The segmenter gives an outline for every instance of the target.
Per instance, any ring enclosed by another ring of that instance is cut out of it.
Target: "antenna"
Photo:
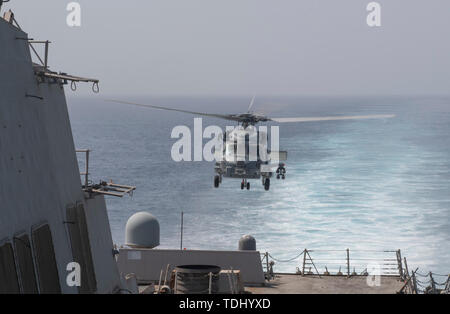
[[[181,234],[180,243],[180,250],[183,250],[183,224],[184,216],[184,212],[181,212],[181,232],[180,236]]]
[[[255,94],[252,99],[248,108],[248,111],[246,112],[250,113],[251,110],[254,104],[254,103],[256,96]]]

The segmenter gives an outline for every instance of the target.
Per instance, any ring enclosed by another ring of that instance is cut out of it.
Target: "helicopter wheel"
[[[285,180],[285,175],[283,175],[282,178],[282,180]]]
[[[243,180],[241,183],[241,190],[244,190],[245,186],[245,184]]]
[[[220,178],[217,174],[214,178],[214,187],[217,188],[219,187],[220,183]]]
[[[270,187],[270,180],[268,177],[265,181],[264,186],[265,190],[268,191],[269,191]]]
[[[277,175],[277,179],[280,179],[280,175]]]
[[[250,190],[250,182],[248,182],[247,185],[247,190]]]

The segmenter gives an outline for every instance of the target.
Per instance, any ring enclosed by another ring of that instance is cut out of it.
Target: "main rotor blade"
[[[329,121],[346,120],[350,120],[371,119],[375,119],[392,118],[396,116],[394,115],[363,115],[359,116],[339,116],[317,117],[303,117],[281,118],[270,118],[271,121],[279,122],[280,123],[303,122]]]
[[[129,102],[117,100],[106,100],[108,101],[115,102],[115,103],[131,105],[147,108],[159,109],[160,110],[172,111],[190,114],[197,115],[212,117],[228,120],[236,121],[240,121],[240,119],[231,115],[214,114],[198,112],[184,110],[165,107],[152,105]]]

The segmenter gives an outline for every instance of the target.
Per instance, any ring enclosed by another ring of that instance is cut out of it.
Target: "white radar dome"
[[[160,243],[160,228],[158,220],[151,214],[147,212],[138,212],[130,217],[127,222],[126,227],[125,243],[128,246],[136,248],[153,248],[157,247]]]

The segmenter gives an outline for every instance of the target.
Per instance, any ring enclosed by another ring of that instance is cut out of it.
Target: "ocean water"
[[[397,114],[394,119],[297,123],[280,125],[280,147],[289,152],[286,181],[272,180],[271,191],[265,192],[259,180],[252,181],[251,191],[240,191],[240,180],[225,179],[219,190],[213,188],[213,162],[174,162],[169,155],[175,139],[170,138],[172,129],[179,124],[193,127],[194,116],[117,104],[105,101],[104,95],[81,98],[69,93],[68,102],[76,148],[91,148],[90,170],[94,182],[111,179],[117,183],[138,186],[132,197],[117,198],[106,197],[114,242],[119,245],[124,244],[124,231],[127,218],[139,211],[148,211],[158,218],[161,228],[161,248],[180,248],[180,213],[184,211],[184,234],[183,247],[190,249],[236,249],[241,235],[250,234],[256,238],[258,249],[278,259],[291,259],[304,249],[365,251],[401,249],[408,262],[409,268],[446,274],[450,272],[450,97],[263,97],[257,98],[254,109],[274,117],[381,114]],[[193,110],[220,113],[240,113],[246,111],[250,99],[243,97],[122,97],[118,99]],[[275,264],[275,271],[293,272],[302,261],[296,259],[290,262]],[[202,124],[225,126],[233,123],[205,117]],[[80,154],[80,167],[84,163]]]

